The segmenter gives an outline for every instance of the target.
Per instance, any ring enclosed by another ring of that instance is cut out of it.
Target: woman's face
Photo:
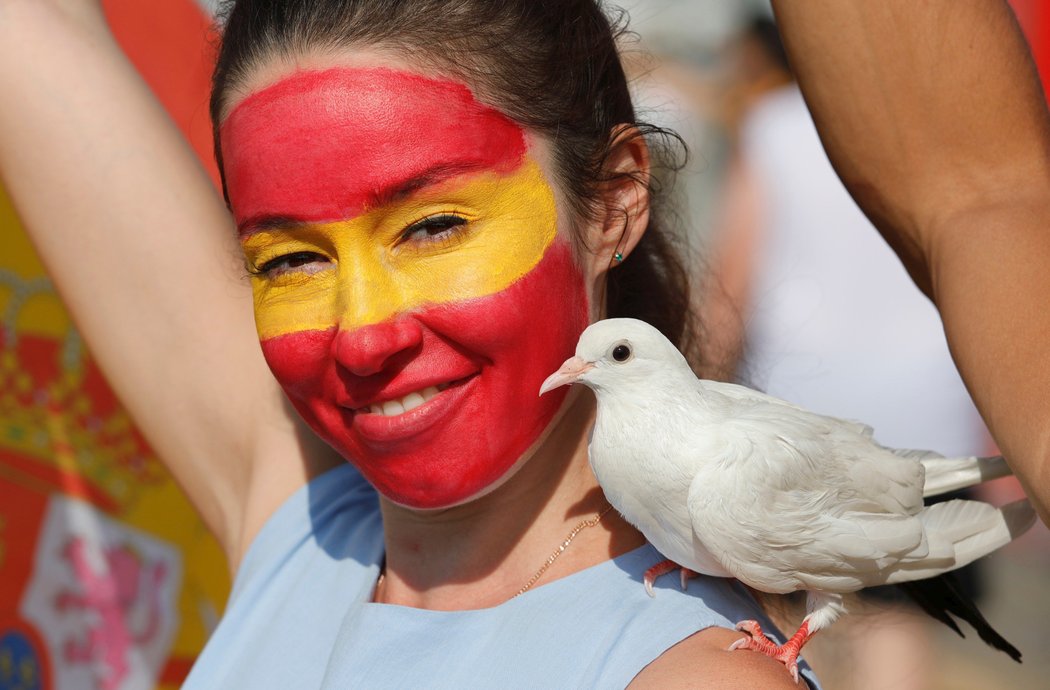
[[[588,287],[573,255],[551,179],[545,145],[498,111],[479,102],[464,84],[403,69],[350,65],[321,70],[290,70],[237,103],[221,127],[222,154],[230,201],[252,277],[257,328],[268,364],[303,418],[391,500],[414,508],[445,508],[481,494],[505,477],[551,424],[564,398],[565,390],[538,397],[539,384],[571,354],[590,317]]]

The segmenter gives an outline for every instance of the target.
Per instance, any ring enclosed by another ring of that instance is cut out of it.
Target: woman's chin
[[[409,494],[405,492],[403,483],[395,483],[391,486],[385,486],[383,482],[372,482],[379,493],[384,499],[403,508],[415,511],[434,511],[452,509],[478,500],[492,493],[508,482],[525,463],[527,458],[523,456],[497,477],[489,481],[474,483],[465,487],[460,481],[451,486],[446,480],[437,480],[416,492]]]

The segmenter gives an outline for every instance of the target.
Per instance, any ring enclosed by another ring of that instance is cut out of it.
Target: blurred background
[[[691,150],[683,170],[662,173],[698,281],[712,376],[742,381],[813,409],[870,423],[884,444],[962,454],[987,454],[995,450],[951,364],[935,310],[910,282],[895,258],[849,199],[828,165],[781,53],[768,4],[762,0],[621,0],[636,34],[623,44],[642,119],[677,130]],[[221,613],[229,584],[222,555],[117,403],[85,351],[0,189],[0,690],[177,688]],[[805,649],[828,690],[1045,687],[1050,674],[1050,532],[1040,524],[1019,541],[982,562],[965,580],[989,622],[1025,654],[1022,666],[990,648],[968,630],[965,640],[886,593],[868,596],[858,606],[864,613],[847,617]],[[103,0],[116,35],[214,176],[207,107],[215,0]],[[1050,1],[1014,0],[1014,6],[1045,78],[1050,75]],[[981,489],[980,496],[1000,504],[1021,495],[1012,478]]]

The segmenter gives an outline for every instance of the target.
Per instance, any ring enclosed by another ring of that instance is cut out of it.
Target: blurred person
[[[755,14],[745,21],[742,28],[730,40],[725,48],[723,58],[725,78],[721,108],[721,118],[731,141],[736,142],[740,126],[753,105],[770,91],[789,84],[793,82],[785,52],[774,21],[768,16]]]

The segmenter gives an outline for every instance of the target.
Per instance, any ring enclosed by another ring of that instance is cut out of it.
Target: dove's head
[[[566,384],[581,383],[598,393],[608,390],[619,390],[629,393],[635,385],[652,385],[653,381],[673,381],[684,374],[689,377],[683,380],[692,380],[693,376],[687,361],[675,346],[658,330],[646,322],[629,318],[616,318],[599,321],[586,328],[578,342],[575,356],[566,360],[560,368],[546,379],[540,389],[540,395]]]

